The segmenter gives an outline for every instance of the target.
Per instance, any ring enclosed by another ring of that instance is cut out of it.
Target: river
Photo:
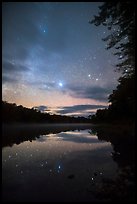
[[[103,180],[111,181],[111,179],[115,180],[118,175],[120,167],[118,162],[114,158],[114,147],[109,140],[101,139],[98,137],[97,133],[94,129],[94,126],[90,124],[66,124],[40,125],[34,124],[32,125],[12,125],[7,127],[3,126],[2,161],[2,191],[3,201],[16,202],[67,202],[74,202],[85,201],[83,202],[97,201],[100,199],[96,194],[95,189],[98,189]]]

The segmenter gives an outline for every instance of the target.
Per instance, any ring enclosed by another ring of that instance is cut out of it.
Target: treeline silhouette
[[[2,115],[3,123],[84,123],[91,122],[90,119],[88,119],[84,117],[73,117],[58,115],[51,115],[48,113],[41,113],[40,111],[36,110],[33,108],[30,109],[30,108],[23,107],[22,105],[17,106],[15,103],[9,103],[5,101],[2,101]]]
[[[112,48],[114,49],[114,55],[118,56],[118,60],[116,66],[116,71],[121,71],[121,76],[118,81],[119,83],[117,87],[113,92],[108,98],[110,103],[108,109],[101,110],[97,110],[96,114],[88,118],[92,118],[92,122],[104,122],[119,121],[123,121],[134,122],[135,112],[135,7],[133,2],[129,1],[124,3],[117,1],[115,2],[104,2],[99,8],[98,15],[93,18],[90,23],[98,26],[102,25],[106,27],[109,31],[109,35],[102,39],[102,40],[106,42],[106,49],[108,50]]]
[[[135,78],[133,74],[132,77],[126,78],[120,78],[120,82],[116,90],[113,90],[113,93],[109,96],[109,100],[110,104],[108,108],[104,109],[98,109],[95,115],[89,117],[93,123],[96,122],[114,122],[119,121],[123,122],[127,121],[127,123],[132,123],[134,122],[135,114]]]

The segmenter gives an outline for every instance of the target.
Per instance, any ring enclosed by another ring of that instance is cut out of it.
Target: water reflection
[[[48,140],[53,140],[51,141],[55,140],[58,141],[56,140],[70,141],[78,143],[98,143],[98,137],[94,135],[87,134],[87,129],[86,131],[82,131],[81,129],[81,132],[80,132],[76,130],[77,131],[60,132],[62,133],[54,134],[41,135],[35,139],[37,140],[35,141],[42,142],[46,142]]]
[[[9,146],[13,146],[13,144],[19,144],[25,141],[29,141],[31,142],[37,138],[39,138],[41,134],[42,135],[48,135],[54,133],[54,134],[66,131],[72,131],[76,130],[78,131],[86,129],[92,126],[90,125],[92,124],[53,124],[55,125],[50,124],[46,125],[47,124],[33,124],[25,125],[27,124],[17,125],[11,124],[13,125],[3,125],[2,130],[2,147]]]
[[[117,128],[119,129],[112,127],[94,127],[96,126],[92,127],[92,132],[93,132],[97,135],[98,139],[102,141],[103,140],[111,142],[111,143],[113,147],[112,158],[118,163],[119,167],[123,167],[129,165],[133,165],[135,160],[135,137],[134,129],[130,130],[132,129],[124,127]]]
[[[96,190],[93,192],[97,195],[96,196],[109,201],[135,201],[135,136],[134,129],[132,129],[128,127],[122,127],[114,129],[113,127],[93,127],[91,131],[91,134],[93,131],[97,135],[99,140],[101,140],[110,141],[112,145],[113,149],[111,156],[113,159],[118,165],[117,177],[115,179],[104,179],[102,183],[101,184],[96,186]]]
[[[11,127],[10,130],[4,130],[3,149],[2,155],[3,181],[3,201],[23,201],[38,202],[78,201],[96,201],[106,199],[114,200],[114,196],[119,201],[124,195],[129,200],[134,197],[131,193],[131,188],[134,193],[133,181],[134,175],[131,166],[133,167],[133,161],[132,154],[126,155],[130,149],[124,151],[124,145],[127,142],[122,143],[122,134],[117,136],[116,132],[113,132],[112,129],[107,129],[99,127],[83,126],[79,127],[71,126],[58,126],[44,127],[46,126],[17,127],[19,128]],[[123,192],[119,197],[117,192]],[[119,190],[118,185],[121,189],[125,186],[124,190]],[[125,184],[126,182],[130,182],[130,188],[129,183]],[[109,191],[109,195],[105,193]],[[116,140],[116,135],[119,140]]]

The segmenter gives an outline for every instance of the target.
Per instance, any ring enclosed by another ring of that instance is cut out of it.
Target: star
[[[62,82],[59,82],[59,86],[62,87],[63,86]]]
[[[124,39],[126,39],[124,40],[128,39],[128,37],[127,35]]]
[[[110,33],[103,26],[98,29],[92,25],[85,23],[88,19],[94,19],[92,14],[98,8],[98,4],[86,3],[83,2],[82,5],[77,4],[77,8],[72,4],[66,8],[66,5],[58,2],[58,7],[55,2],[51,5],[48,3],[43,4],[39,3],[35,5],[32,4],[32,10],[27,9],[26,5],[22,6],[23,4],[19,6],[21,12],[14,12],[13,17],[9,11],[11,7],[16,10],[17,8],[8,5],[4,7],[3,26],[4,36],[3,43],[4,47],[2,76],[3,74],[3,88],[2,97],[5,101],[22,105],[25,107],[34,107],[38,105],[44,104],[52,109],[49,113],[55,115],[54,106],[73,106],[76,111],[76,118],[78,115],[74,105],[88,104],[94,103],[93,98],[98,98],[98,102],[102,100],[102,96],[88,95],[88,90],[98,87],[106,87],[112,84],[116,85],[118,83],[116,79],[114,81],[115,74],[118,78],[119,73],[115,73],[114,69],[113,65],[117,63],[117,59],[122,62],[124,60],[124,56],[119,57],[121,54],[116,58],[107,51],[105,49],[107,42],[100,40]],[[19,157],[20,153],[13,152],[15,153],[7,156],[9,160]],[[121,29],[115,25],[113,31],[115,35],[120,34]],[[63,30],[66,28],[66,18],[68,18],[68,13],[72,14],[67,23],[68,32]],[[7,20],[12,17],[16,23],[15,28],[13,28],[12,22]],[[129,41],[128,36],[124,35],[123,42]],[[30,152],[28,156],[31,160],[34,156],[33,152]],[[80,111],[83,116],[90,114],[86,111]],[[66,114],[64,110],[59,110],[58,113]],[[62,165],[58,165],[57,170],[62,170]],[[77,29],[81,29],[81,30],[77,39]],[[65,111],[70,111],[69,115],[74,115],[69,108]],[[27,30],[29,30],[29,36],[25,35]],[[76,15],[81,16],[83,18],[76,18]],[[50,15],[54,10],[54,17]],[[15,47],[14,52],[12,52],[12,47]],[[20,29],[20,23],[22,23],[22,29]],[[83,36],[86,36],[86,40],[83,40]],[[129,72],[125,69],[125,75]],[[33,12],[36,8],[35,17]],[[6,28],[8,25],[8,32],[6,32]],[[29,151],[30,147],[28,144],[27,148]],[[37,153],[41,151],[36,148]],[[47,164],[43,161],[44,166]],[[74,9],[75,12],[70,12]],[[28,23],[26,25],[26,18]],[[10,34],[12,31],[12,37]],[[63,153],[68,154],[69,152]],[[25,14],[25,19],[23,18]]]

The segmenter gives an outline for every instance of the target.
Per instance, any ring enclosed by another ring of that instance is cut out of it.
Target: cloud
[[[110,94],[112,89],[111,88],[110,86],[109,88],[107,87],[108,88],[97,86],[90,86],[86,87],[82,86],[84,87],[78,86],[74,86],[70,85],[69,87],[68,85],[68,91],[70,91],[70,95],[73,97],[78,98],[83,98],[92,99],[100,101],[102,101],[106,102],[108,97],[108,94]]]
[[[19,64],[15,64],[9,61],[4,61],[2,64],[2,69],[3,73],[6,73],[19,72],[29,71],[29,68],[24,65]]]
[[[2,83],[13,83],[17,82],[21,80],[22,73],[25,72],[29,71],[29,68],[27,66],[17,63],[16,64],[10,61],[3,60],[2,67]]]
[[[39,111],[43,112],[47,111],[48,107],[44,105],[40,105],[42,106],[38,106],[32,107],[35,109]]]
[[[58,107],[52,108],[48,108],[48,107],[44,105],[32,107],[42,112],[48,112],[52,114],[54,113],[55,114],[66,115],[70,116],[68,115],[75,116],[86,116],[91,115],[95,113],[97,109],[107,108],[109,106],[101,105],[91,105],[87,104],[83,105],[79,105],[69,106]]]
[[[32,85],[36,85],[40,88],[38,89],[45,91],[43,90],[52,89],[52,90],[54,89],[59,91],[64,94],[70,95],[71,97],[78,98],[87,99],[91,99],[103,102],[107,102],[108,100],[108,95],[112,92],[113,88],[113,84],[106,87],[94,86],[78,86],[71,84],[64,84],[62,88],[59,87],[57,82],[44,82],[37,81],[33,82],[28,82]]]
[[[2,81],[3,85],[5,83],[13,83],[17,82],[17,79],[13,78],[10,76],[3,75],[2,77]]]
[[[113,84],[106,87],[94,86],[84,86],[69,84],[64,84],[63,87],[60,88],[57,82],[51,82],[33,81],[29,81],[28,83],[33,86],[37,86],[38,88],[39,89],[43,91],[52,90],[57,90],[62,93],[65,94],[69,95],[74,98],[89,99],[90,99],[102,102],[107,102],[108,100],[108,95],[112,92],[113,88]]]
[[[94,113],[93,109],[94,110],[102,108],[107,108],[107,106],[101,105],[73,105],[75,106],[70,106],[60,107],[61,110],[56,110],[56,112],[60,114],[64,114],[79,113],[88,113],[86,112],[92,113],[90,112]]]
[[[56,88],[57,84],[56,86],[55,82],[39,82],[38,84],[38,82],[36,83],[40,86],[39,89],[42,90],[47,90],[48,87],[48,89],[52,89]]]

